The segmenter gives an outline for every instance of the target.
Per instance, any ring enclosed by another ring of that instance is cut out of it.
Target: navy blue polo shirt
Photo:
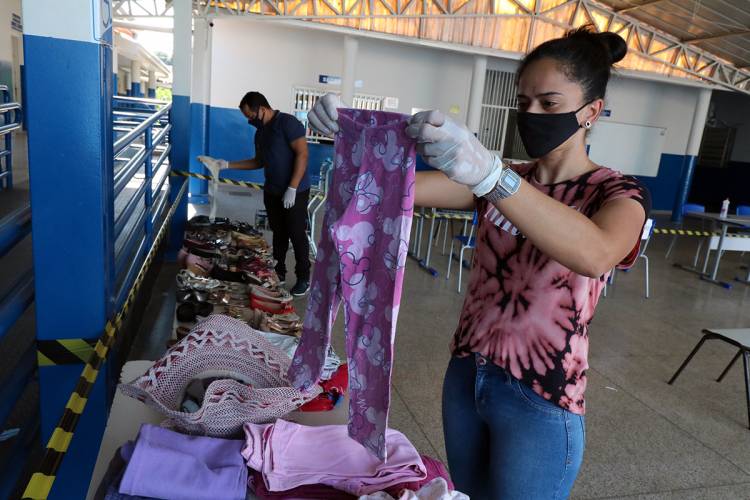
[[[256,129],[254,140],[256,154],[255,158],[264,169],[265,177],[264,190],[270,193],[281,197],[289,186],[293,173],[295,154],[291,147],[290,143],[306,135],[305,129],[301,122],[291,115],[277,110],[272,119],[267,124]],[[310,181],[307,169],[297,189],[301,192],[310,189]]]

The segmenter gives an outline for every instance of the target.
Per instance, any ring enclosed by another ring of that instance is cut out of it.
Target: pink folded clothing
[[[441,461],[425,455],[420,455],[426,469],[426,477],[421,480],[404,483],[391,487],[385,489],[384,491],[395,498],[399,498],[405,490],[417,491],[439,477],[444,479],[450,490],[455,489],[445,465]]]
[[[245,424],[246,446],[241,450],[249,468],[262,472],[264,483],[269,491],[274,492],[289,490],[300,486],[321,484],[330,486],[353,495],[359,496],[381,491],[400,484],[421,481],[427,477],[426,467],[415,448],[402,433],[387,428],[386,437],[388,461],[382,462],[355,441],[349,439],[346,425],[308,427],[279,419],[275,424]]]
[[[298,500],[302,499],[313,500],[353,500],[357,497],[336,489],[334,487],[320,484],[314,485],[305,485],[290,490],[275,492],[270,492],[266,486],[261,472],[250,470],[251,487],[258,500]],[[436,479],[441,478],[445,480],[449,490],[453,490],[454,486],[445,466],[441,461],[422,455],[421,457],[426,468],[427,477],[420,481],[403,483],[388,488],[383,491],[394,498],[399,498],[407,491],[417,491]]]
[[[357,497],[329,486],[320,484],[299,486],[290,490],[275,492],[269,491],[265,484],[262,473],[257,471],[250,470],[251,489],[258,500],[356,500]]]

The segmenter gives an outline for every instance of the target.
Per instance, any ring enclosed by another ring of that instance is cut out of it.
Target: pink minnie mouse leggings
[[[349,435],[382,460],[386,459],[385,433],[390,399],[390,382],[394,338],[413,212],[415,173],[415,142],[405,134],[408,116],[389,112],[339,109],[340,132],[335,137],[335,159],[321,239],[318,251],[301,341],[289,371],[289,379],[294,387],[305,390],[311,388],[319,380],[339,305],[343,298],[350,390]]]

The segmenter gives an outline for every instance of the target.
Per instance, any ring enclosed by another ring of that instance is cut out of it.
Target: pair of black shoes
[[[298,279],[295,285],[291,288],[290,292],[293,296],[297,297],[301,297],[306,295],[310,288],[310,283],[309,279]],[[285,281],[285,275],[279,274],[279,278],[282,285]]]

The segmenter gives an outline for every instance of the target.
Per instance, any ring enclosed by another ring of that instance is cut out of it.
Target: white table
[[[703,270],[698,270],[697,267],[679,266],[680,268],[699,273],[702,279],[726,288],[731,288],[731,284],[724,282],[718,281],[717,278],[720,262],[724,248],[727,232],[730,227],[739,228],[750,228],[750,217],[746,217],[730,216],[723,218],[717,213],[687,212],[684,217],[697,220],[708,221],[712,223],[713,227],[720,226],[720,234],[713,269],[709,277],[707,270],[711,248],[710,236],[707,242]],[[750,272],[748,278],[750,280]]]
[[[158,425],[165,419],[162,415],[138,400],[128,397],[117,391],[110,412],[91,479],[87,496],[87,500],[92,499],[106,471],[110,461],[119,447],[127,441],[135,439],[142,424],[147,423]],[[293,412],[286,416],[287,420],[306,425],[313,426],[339,424],[346,424],[348,419],[348,392],[344,400],[339,402],[332,411],[324,412]],[[154,361],[142,360],[126,362],[122,369],[120,382],[130,382],[146,372],[152,365]]]

